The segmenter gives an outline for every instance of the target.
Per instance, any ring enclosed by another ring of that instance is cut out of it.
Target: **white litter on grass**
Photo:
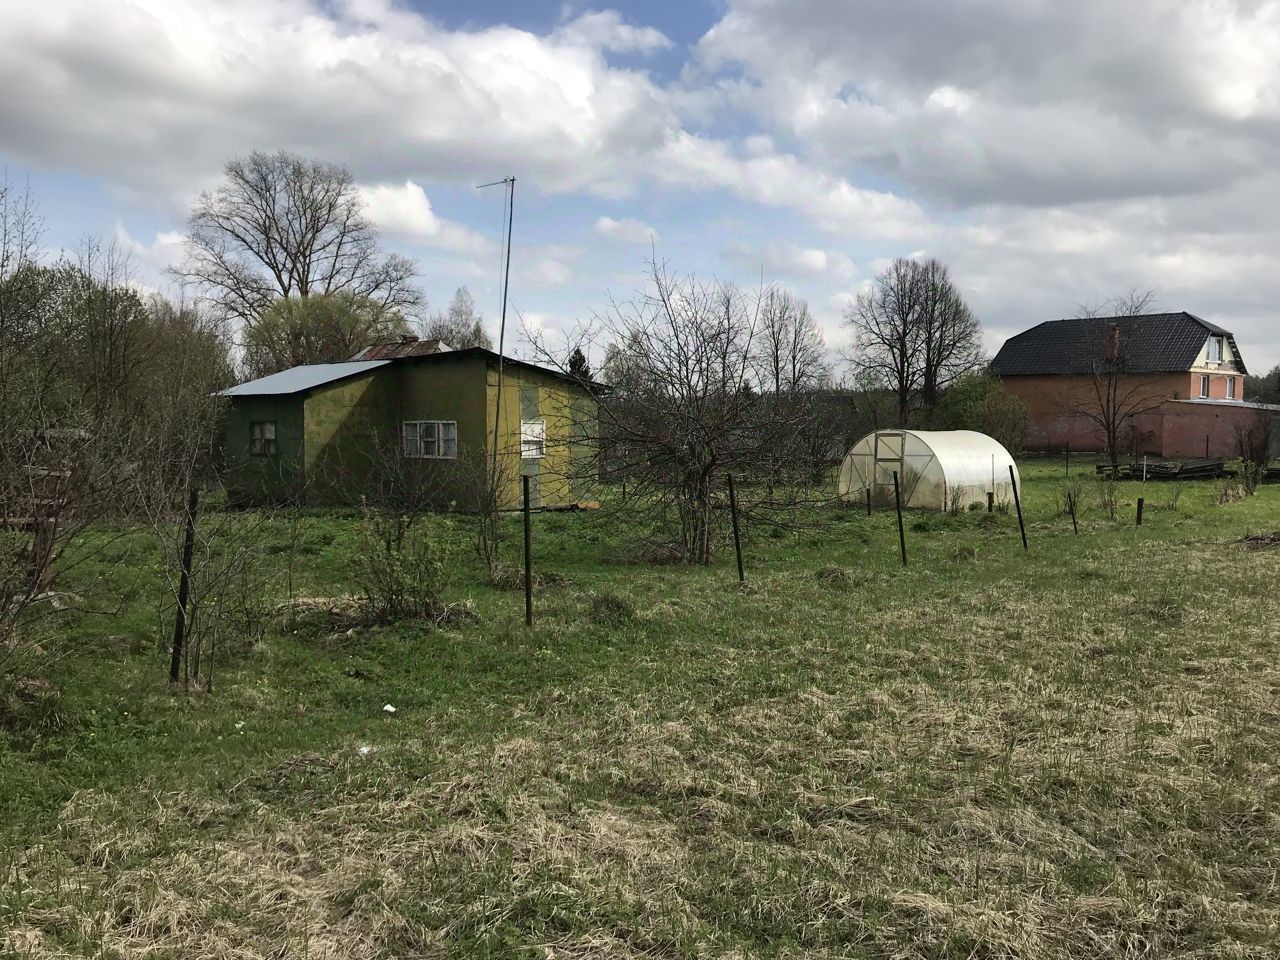
[[[362,745],[358,747],[358,754],[363,757],[368,756],[375,751],[374,747],[367,745]]]
[[[393,714],[397,712],[397,708],[391,704],[387,702],[382,709],[384,713]]]
[[[237,731],[242,730],[246,725],[244,721],[237,721],[234,726]]]

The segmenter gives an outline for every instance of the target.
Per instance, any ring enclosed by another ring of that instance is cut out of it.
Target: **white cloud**
[[[748,271],[763,271],[766,282],[775,277],[823,278],[843,284],[856,277],[858,270],[852,258],[842,252],[802,246],[787,240],[771,240],[758,248],[742,242],[731,246],[725,255]]]
[[[679,123],[657,86],[643,73],[609,67],[606,50],[652,50],[663,45],[660,33],[623,24],[615,15],[589,14],[544,37],[504,26],[452,32],[381,0],[333,4],[316,0],[228,0],[215,4],[192,0],[134,0],[127,4],[66,0],[53,5],[8,3],[0,36],[0,81],[8,93],[0,102],[0,124],[9,156],[38,166],[75,168],[127,185],[187,195],[193,183],[208,183],[228,156],[277,146],[349,164],[363,181],[383,183],[431,175],[466,182],[504,175],[518,157],[521,177],[549,191],[583,190],[614,195],[633,189],[647,158]]]
[[[650,53],[668,49],[672,46],[671,41],[660,31],[651,27],[638,27],[626,24],[615,10],[587,12],[560,27],[555,33],[556,37],[568,42],[615,52]]]
[[[493,245],[485,237],[463,225],[437,217],[424,188],[409,179],[401,185],[387,184],[361,186],[359,190],[367,215],[380,229],[434,246],[463,253],[481,255],[490,251]]]
[[[601,216],[595,223],[594,229],[597,234],[612,239],[628,243],[641,244],[657,243],[660,237],[657,231],[650,226],[638,220],[630,218],[616,219],[606,216]]]

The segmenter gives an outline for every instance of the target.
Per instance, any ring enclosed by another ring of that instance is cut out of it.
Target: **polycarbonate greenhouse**
[[[1012,502],[1011,465],[1020,485],[1016,464],[1002,444],[985,434],[968,430],[948,431],[881,430],[864,437],[853,446],[842,462],[838,482],[838,496],[861,503],[870,488],[873,503],[880,506],[892,505],[894,501],[893,473],[898,474],[903,506],[921,509],[964,510],[977,503],[985,508],[988,494],[993,492],[995,503]]]

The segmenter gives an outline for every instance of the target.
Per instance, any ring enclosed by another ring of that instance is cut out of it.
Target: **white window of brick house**
[[[545,422],[540,420],[521,421],[521,459],[538,459],[545,457]]]
[[[1226,395],[1228,399],[1236,399],[1236,377],[1228,377],[1226,381]]]
[[[1210,393],[1210,375],[1200,375],[1200,398],[1208,398]]]
[[[1222,363],[1224,354],[1224,338],[1217,336],[1209,337],[1208,350],[1208,361],[1212,363]]]
[[[428,459],[455,459],[457,455],[457,425],[455,421],[403,421],[402,426],[402,452],[404,457]]]

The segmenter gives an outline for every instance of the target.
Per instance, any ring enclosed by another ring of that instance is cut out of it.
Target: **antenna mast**
[[[514,202],[514,192],[516,179],[512,176],[501,180],[481,185],[477,189],[503,185],[507,186],[506,221],[506,248],[502,287],[499,340],[498,344],[498,370],[497,391],[495,401],[495,420],[493,429],[492,460],[490,482],[496,484],[497,480],[497,463],[500,432],[502,397],[504,381],[504,354],[505,332],[511,258],[511,248]]]

